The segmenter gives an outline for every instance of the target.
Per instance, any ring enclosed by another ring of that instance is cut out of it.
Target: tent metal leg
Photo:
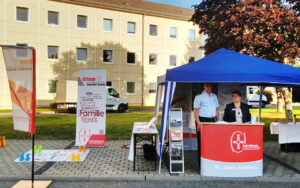
[[[259,86],[260,93],[259,104],[259,117],[258,122],[261,123],[261,119],[262,105],[262,98],[264,87],[263,86]]]

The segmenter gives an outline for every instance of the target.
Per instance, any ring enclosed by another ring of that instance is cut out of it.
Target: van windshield
[[[113,97],[118,98],[120,97],[119,93],[113,88],[108,88],[108,94]]]

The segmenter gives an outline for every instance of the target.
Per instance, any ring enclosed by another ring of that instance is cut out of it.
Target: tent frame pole
[[[259,115],[258,122],[261,123],[261,119],[262,105],[262,98],[264,87],[263,86],[259,86],[260,93],[259,104]]]

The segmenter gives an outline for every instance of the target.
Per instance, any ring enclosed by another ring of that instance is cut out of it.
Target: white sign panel
[[[83,69],[78,71],[78,91],[77,114],[76,139],[76,145],[97,146],[105,146],[106,116],[106,70],[102,69]]]

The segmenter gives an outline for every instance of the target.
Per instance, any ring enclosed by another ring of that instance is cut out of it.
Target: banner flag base
[[[12,188],[31,188],[32,186],[32,181],[30,180],[21,180],[15,184]],[[34,183],[34,187],[37,188],[47,188],[52,182],[52,180],[40,180],[36,181],[35,179]]]

